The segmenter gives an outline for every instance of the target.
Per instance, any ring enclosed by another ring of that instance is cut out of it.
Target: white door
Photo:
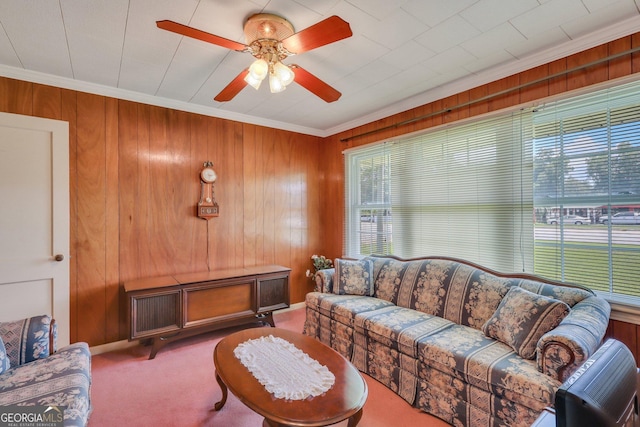
[[[54,317],[58,326],[58,346],[64,346],[70,342],[69,269],[69,155],[68,122],[12,114],[0,113],[0,320],[13,320],[40,314],[48,314]]]

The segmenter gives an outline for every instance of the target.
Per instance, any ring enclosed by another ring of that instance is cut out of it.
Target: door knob
[[[62,254],[56,254],[54,257],[54,259],[55,261],[60,262],[64,260],[64,255]]]

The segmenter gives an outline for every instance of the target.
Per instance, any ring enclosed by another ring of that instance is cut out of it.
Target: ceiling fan
[[[309,72],[296,64],[284,65],[281,61],[290,56],[311,50],[352,36],[352,32],[348,23],[337,16],[332,16],[295,34],[292,24],[284,18],[272,14],[260,13],[247,18],[244,29],[247,45],[168,20],[156,21],[159,28],[237,51],[250,53],[257,59],[228,84],[214,99],[220,102],[230,101],[248,84],[258,89],[262,81],[268,77],[271,92],[275,93],[284,90],[288,84],[294,81],[327,102],[333,102],[340,98],[341,93]]]

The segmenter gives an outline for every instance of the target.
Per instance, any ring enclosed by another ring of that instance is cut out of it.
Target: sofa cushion
[[[401,261],[391,258],[377,258],[373,257],[374,269],[374,296],[381,299],[397,304],[399,288],[407,268],[408,262]]]
[[[354,260],[337,259],[335,261],[335,273],[333,289],[333,293],[340,295],[350,295],[373,296],[373,263],[370,259]]]
[[[339,295],[315,292],[311,292],[306,295],[305,302],[306,306],[319,312],[323,315],[337,321],[350,327],[354,327],[354,319],[357,314],[363,312],[377,310],[384,307],[393,306],[390,302],[371,297],[367,297],[350,295]]]
[[[483,326],[483,331],[488,337],[496,339],[510,346],[522,357],[526,359],[534,359],[537,342],[545,333],[556,327],[569,312],[570,308],[566,303],[543,295],[539,295],[518,287],[512,287],[500,304],[494,314]]]
[[[2,339],[0,336],[0,374],[1,374],[9,369],[10,369],[10,361],[8,357],[7,356],[6,350]]]
[[[421,260],[407,261],[401,278],[396,302],[398,306],[414,309],[425,313],[442,317],[455,323],[471,327],[480,330],[484,324],[492,315],[509,288],[515,285],[516,280],[501,278],[469,265],[446,259]]]
[[[359,313],[355,317],[355,330],[366,337],[379,342],[386,346],[412,357],[417,357],[417,341],[421,338],[437,332],[454,324],[445,319],[419,312],[415,310],[394,306],[390,306],[378,310]]]
[[[49,343],[50,337],[51,317],[47,315],[42,315],[19,320],[6,322],[0,322],[0,336],[4,341],[7,354],[10,360],[11,366],[15,367],[30,362],[47,357],[50,353]]]
[[[437,333],[420,339],[418,343],[419,360],[425,365],[457,378],[477,388],[489,391],[499,397],[503,397],[530,408],[542,408],[552,405],[555,391],[562,383],[537,370],[536,362],[524,359],[517,355],[512,348],[501,342],[487,337],[480,330],[460,325],[454,325]],[[427,380],[422,371],[420,377]]]

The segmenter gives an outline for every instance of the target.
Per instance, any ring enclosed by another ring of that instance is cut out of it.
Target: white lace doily
[[[248,340],[238,345],[234,350],[234,354],[241,362],[265,388],[277,398],[291,400],[302,400],[310,396],[319,396],[331,388],[335,381],[335,376],[328,369],[286,340],[270,335],[263,337]]]

